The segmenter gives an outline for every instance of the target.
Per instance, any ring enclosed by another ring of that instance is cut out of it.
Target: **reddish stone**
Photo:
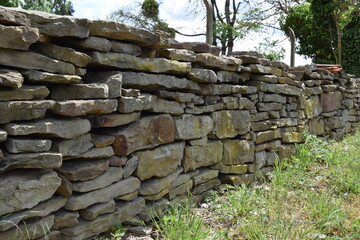
[[[334,92],[321,94],[321,101],[322,111],[325,112],[331,112],[337,110],[340,105],[341,97],[341,93],[337,91]]]

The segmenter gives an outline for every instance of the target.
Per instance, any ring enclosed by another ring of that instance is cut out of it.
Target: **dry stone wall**
[[[161,35],[113,22],[86,20],[8,8],[0,8],[0,239],[42,238],[53,239],[84,239],[109,230],[115,223],[128,221],[137,218],[148,220],[149,209],[161,209],[169,202],[183,198],[190,190],[196,197],[222,183],[237,184],[254,182],[260,176],[272,171],[277,153],[280,159],[294,154],[295,144],[303,142],[305,132],[338,140],[355,129],[360,119],[359,107],[360,101],[359,86],[360,80],[349,74],[332,75],[327,71],[311,66],[290,68],[282,62],[271,62],[254,53],[236,52],[233,57],[219,56],[219,48],[202,43],[178,43]]]

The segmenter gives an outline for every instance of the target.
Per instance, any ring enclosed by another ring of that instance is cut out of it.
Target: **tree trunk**
[[[214,21],[214,15],[213,8],[211,0],[203,0],[204,3],[206,7],[207,16],[206,27],[206,43],[211,44],[213,43],[213,32],[214,24],[213,19]]]

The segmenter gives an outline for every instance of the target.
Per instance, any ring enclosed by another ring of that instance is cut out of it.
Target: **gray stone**
[[[190,93],[174,92],[172,92],[164,90],[160,90],[157,95],[160,98],[162,98],[174,100],[181,103],[198,101],[202,101],[202,99],[194,94]]]
[[[157,46],[162,45],[160,35],[154,33],[149,31],[137,28],[124,24],[118,22],[108,21],[96,20],[92,22],[90,28],[90,35],[95,36],[99,36],[111,39],[124,40],[129,42],[133,42],[137,43],[142,46],[152,46],[156,47]]]
[[[15,10],[11,8],[1,7],[0,8],[0,22],[1,24],[10,25],[15,25],[28,26],[30,25],[30,21],[24,14],[17,11],[13,11]]]
[[[138,197],[138,193],[137,191],[132,193],[131,193],[117,197],[116,196],[115,200],[123,201],[127,201],[128,202],[133,200],[137,198]]]
[[[255,80],[264,82],[273,83],[277,83],[279,78],[277,76],[273,75],[257,75],[255,74],[251,76],[251,80]]]
[[[256,142],[254,143],[259,144],[268,141],[269,141],[283,137],[282,136],[281,128],[276,130],[271,130],[262,132],[258,132],[256,136]]]
[[[183,157],[185,144],[184,142],[175,143],[161,146],[160,146],[152,150],[140,151],[135,153],[134,155],[139,157],[140,161],[135,173],[135,174],[140,180],[144,180],[153,177],[164,177],[175,171],[180,164]]]
[[[110,157],[114,155],[114,152],[112,147],[110,146],[105,146],[107,147],[99,148],[92,148],[85,152],[81,154],[74,157],[68,158],[67,159],[77,158],[80,159],[94,159]]]
[[[155,95],[145,94],[143,94],[137,97],[122,97],[118,99],[118,108],[117,110],[121,113],[130,113],[139,111],[148,110],[154,105],[157,98]]]
[[[77,210],[86,208],[91,205],[98,203],[107,202],[116,197],[119,196],[134,192],[140,187],[140,180],[134,177],[129,177],[129,178],[121,180],[111,185],[101,189],[86,193],[74,195],[69,198],[65,206],[66,209],[71,210]]]
[[[62,163],[62,158],[61,154],[57,153],[22,153],[20,154],[4,154],[4,159],[0,163],[0,171],[7,171],[12,169],[23,168],[39,168],[48,169],[59,168]]]
[[[127,232],[131,233],[137,236],[146,236],[151,234],[153,230],[153,228],[152,227],[140,226],[129,226],[131,227],[127,227]]]
[[[150,112],[163,113],[168,113],[174,115],[179,115],[183,113],[184,113],[185,104],[182,104],[175,101],[170,101],[158,98],[156,98],[154,102],[151,102],[151,105],[149,110]]]
[[[204,42],[174,42],[171,45],[171,47],[181,49],[187,49],[193,51],[197,53],[210,53],[218,57],[221,51],[221,48],[217,46],[212,45]]]
[[[90,120],[92,128],[107,127],[115,127],[128,124],[136,121],[139,120],[140,116],[140,112],[133,112],[135,113],[115,114],[109,114],[99,115],[89,116],[88,119]]]
[[[255,174],[251,173],[253,174],[232,175],[220,175],[219,177],[222,183],[226,184],[237,185],[247,184],[254,183],[256,180]]]
[[[84,81],[87,83],[100,83],[105,84],[108,86],[109,92],[108,97],[111,98],[117,98],[121,96],[122,76],[121,72],[115,71],[107,71],[105,72],[91,72],[87,73],[84,77]]]
[[[239,109],[239,98],[237,97],[224,97],[223,96],[222,101],[225,105],[227,110],[228,109],[231,110],[235,109]]]
[[[109,167],[107,170],[100,175],[93,179],[86,181],[73,182],[72,184],[73,186],[73,190],[77,192],[88,192],[99,189],[104,188],[115,182],[120,181],[123,177],[123,169],[118,167]]]
[[[121,167],[125,165],[128,160],[127,157],[123,157],[113,156],[107,159],[109,159],[109,164],[110,166]]]
[[[257,106],[258,111],[262,112],[266,112],[275,111],[281,110],[285,108],[285,105],[281,104],[283,103],[274,102],[272,103],[258,103]]]
[[[255,165],[257,169],[259,169],[266,165],[266,153],[263,149],[263,151],[257,152],[255,154]]]
[[[51,140],[43,139],[20,139],[10,138],[6,141],[5,146],[10,153],[32,152],[44,152],[49,151],[51,146],[52,142]]]
[[[207,53],[200,53],[196,55],[196,62],[206,67],[212,68],[215,69],[219,69],[229,71],[235,71],[237,68],[237,66],[242,64],[242,60],[234,58],[222,56],[222,57],[215,56],[211,54]]]
[[[104,203],[95,204],[85,209],[80,210],[79,212],[82,218],[83,218],[86,220],[92,220],[96,219],[99,215],[107,213],[110,213],[114,211],[116,206],[115,202],[113,199],[108,202]]]
[[[0,197],[0,216],[25,209],[29,209],[41,202],[51,198],[61,183],[61,180],[54,171],[42,170],[32,170],[27,169],[25,170],[18,170],[4,173],[0,175],[1,184],[0,189],[1,194]]]
[[[23,100],[42,99],[43,99],[48,96],[50,92],[47,87],[43,86],[23,86],[17,89],[1,90],[0,91],[0,101]]]
[[[63,39],[59,40],[59,43],[64,44],[65,44],[74,48],[82,50],[92,50],[104,52],[109,52],[112,46],[111,45],[111,41],[105,38],[98,37],[92,36],[87,37],[89,38],[83,39],[73,39],[75,38],[69,39]]]
[[[149,221],[155,217],[160,214],[169,206],[169,202],[167,199],[163,198],[162,199],[148,203],[143,207],[143,211],[138,215],[141,221]]]
[[[7,140],[7,134],[8,136],[7,132],[1,129],[0,130],[0,142],[3,142]]]
[[[254,160],[254,153],[255,147],[253,142],[245,140],[226,140],[222,142],[224,146],[222,162],[224,164],[232,165],[231,164],[237,165],[242,164],[249,162],[253,162]]]
[[[302,92],[300,89],[300,88],[293,86],[285,84],[273,84],[265,83],[258,81],[252,81],[247,83],[251,84],[252,86],[256,86],[258,89],[259,90],[263,92],[267,92],[276,93],[281,95],[300,96]]]
[[[57,190],[56,189],[56,193],[66,197],[70,197],[71,196],[73,192],[73,188],[72,184],[68,179],[67,181],[66,177],[59,173],[58,174],[58,175],[61,179],[61,184]]]
[[[214,123],[214,128],[213,132],[219,139],[226,138],[231,138],[243,134],[247,133],[250,129],[250,115],[249,111],[222,110],[224,111],[219,111],[211,113]]]
[[[75,50],[71,48],[58,46],[54,44],[46,42],[38,42],[35,47],[36,47],[37,52],[38,52],[46,56],[62,61],[71,63],[78,67],[85,67],[92,61],[91,57],[90,57],[84,53],[76,51]],[[74,39],[71,40],[74,41]]]
[[[194,185],[192,180],[189,180],[183,184],[176,187],[169,192],[168,196],[170,200],[171,200],[177,196],[179,196],[183,195],[187,193],[189,193],[193,186]]]
[[[222,158],[223,152],[223,145],[221,141],[208,141],[208,144],[204,146],[186,146],[185,149],[184,160],[183,158],[182,164],[184,171],[185,172],[196,169],[200,167],[207,166],[220,162]]]
[[[320,100],[318,96],[311,96],[310,98],[305,101],[305,109],[304,107],[305,115],[309,118],[313,118],[317,116],[319,116],[322,111],[322,107],[320,103]]]
[[[213,130],[214,126],[213,120],[208,116],[196,116],[189,114],[184,114],[180,116],[175,118],[174,119],[176,128],[176,132],[175,139],[178,140],[184,140],[201,138],[206,136]]]
[[[276,94],[265,94],[263,100],[263,102],[273,102],[284,103],[285,105],[286,101],[286,98],[287,97]]]
[[[109,160],[100,159],[98,160],[94,160],[88,161],[80,160],[64,161],[62,165],[58,170],[61,174],[63,174],[68,180],[73,181],[85,181],[90,180],[95,178],[101,174],[106,170],[107,170],[109,165]]]
[[[68,140],[57,140],[53,141],[51,148],[51,151],[58,152],[62,154],[64,158],[69,157],[74,157],[79,155],[85,152],[95,145],[91,142],[91,135],[89,134],[85,134],[76,138]]]
[[[264,131],[269,130],[272,126],[271,121],[265,120],[267,121],[252,122],[251,125],[251,130],[256,132],[259,131]]]
[[[4,232],[0,232],[0,238],[3,239],[24,239],[24,233],[26,233],[26,239],[33,240],[33,239],[37,239],[47,234],[50,230],[53,225],[54,219],[54,215],[49,215],[49,216],[39,219],[33,219],[21,224],[17,225],[16,227]]]
[[[61,229],[62,237],[63,240],[82,240],[99,234],[107,231],[110,230],[114,223],[114,214],[112,213],[108,213],[110,214],[106,214],[102,215],[95,219],[91,221],[87,221],[82,219],[80,219],[78,224],[74,227],[66,228]]]
[[[144,210],[145,206],[145,202],[144,198],[140,197],[139,197],[134,200],[130,202],[123,202],[117,203],[116,208],[115,217],[115,221],[118,222],[124,222],[129,220],[133,218]]]
[[[91,52],[90,55],[93,60],[91,64],[93,66],[111,67],[115,67],[121,69],[129,69],[139,71],[149,72],[154,73],[166,73],[181,74],[185,74],[189,72],[191,68],[191,64],[186,62],[179,62],[162,58],[141,58],[129,55],[117,53],[108,52],[108,53],[95,52]]]
[[[35,53],[27,51],[20,51],[8,49],[0,49],[0,64],[6,66],[17,67],[27,69],[37,69],[55,73],[69,74],[71,75],[75,74],[75,68],[72,64],[52,59],[42,55]]]
[[[7,124],[3,127],[6,132],[10,135],[18,136],[34,134],[39,134],[52,137],[57,137],[65,139],[71,139],[82,135],[90,131],[91,127],[89,121],[85,119],[78,119],[64,120],[54,119],[48,118],[50,119],[45,119],[34,121],[29,121],[25,123],[11,123]]]
[[[139,159],[138,155],[134,155],[128,160],[124,166],[124,172],[123,177],[126,178],[127,178],[132,175],[138,166],[140,161],[140,157]]]
[[[108,98],[109,96],[109,89],[108,85],[96,83],[97,84],[76,84],[57,86],[52,88],[51,91],[51,98],[54,100],[58,100],[79,99],[87,99]]]
[[[173,49],[170,48],[166,49],[162,49],[157,53],[161,54],[159,55],[168,59],[180,61],[195,62],[196,58],[196,56],[195,52],[185,49]]]
[[[14,70],[8,69],[0,69],[0,86],[10,87],[15,88],[19,88],[22,86],[24,79],[22,75],[18,72]]]
[[[53,74],[53,73],[42,72],[34,70],[25,70],[27,71],[22,71],[22,73],[27,81],[37,83],[64,84],[72,84],[81,83],[82,81],[81,77],[74,75]]]
[[[275,140],[273,141],[272,141],[260,144],[255,145],[255,150],[256,152],[264,150],[277,150],[281,145],[281,141],[279,140]]]
[[[79,222],[78,217],[79,219],[79,213],[77,212],[73,212],[62,209],[54,213],[55,218],[54,222],[53,229],[59,229],[72,227],[78,224]]]
[[[201,194],[207,191],[208,190],[213,189],[217,186],[221,184],[220,180],[217,178],[210,180],[206,182],[195,186],[193,192],[192,190],[192,194],[196,195]]]
[[[33,101],[16,101],[4,102],[0,102],[0,112],[2,113],[0,117],[0,124],[7,123],[13,121],[30,120],[34,119],[43,118],[45,115],[47,110],[54,108],[55,102],[51,100],[37,100]]]
[[[113,145],[114,150],[117,155],[125,156],[135,151],[143,149],[151,148],[159,145],[173,142],[175,137],[175,125],[171,115],[165,114],[145,117],[123,129],[108,132],[115,137],[115,141]]]
[[[247,86],[235,85],[230,89],[232,89],[232,93],[239,94],[245,94],[243,95],[249,94],[253,94],[257,93],[257,88],[252,86]]]
[[[39,38],[39,33],[38,29],[25,26],[8,26],[0,25],[0,47],[3,48],[7,48],[21,50],[28,50],[30,45],[36,42]]]
[[[116,111],[118,103],[117,100],[113,99],[109,99],[103,100],[98,99],[96,100],[72,100],[58,101],[52,111],[57,114],[59,115],[66,116],[81,116],[89,114],[102,114],[111,113],[115,111]]]
[[[162,192],[162,196],[163,196],[171,190],[171,184],[179,175],[182,171],[183,169],[179,166],[176,171],[172,173],[165,177],[161,178],[149,179],[142,182],[141,181],[141,185],[139,189],[139,194],[142,195],[154,195],[159,193]],[[160,200],[161,196],[159,196]]]
[[[251,170],[247,169],[249,168],[247,167],[251,165],[248,165],[243,164],[241,165],[225,165],[220,162],[215,165],[211,166],[212,169],[218,169],[220,173],[225,174],[244,174]],[[252,165],[254,164],[250,164]]]
[[[111,41],[111,51],[114,52],[126,54],[136,56],[140,56],[141,54],[141,48],[138,46],[134,44],[124,43],[116,41]]]
[[[243,61],[243,64],[260,64],[260,59],[258,57],[249,55],[236,55],[235,53],[235,56]]]
[[[200,169],[200,173],[197,175],[193,177],[193,179],[195,186],[211,180],[217,178],[219,174],[219,172],[218,170],[214,170],[205,168],[201,168],[203,169]]]
[[[33,208],[29,210],[23,210],[12,214],[6,217],[2,218],[2,220],[0,223],[0,231],[5,231],[11,228],[15,225],[19,225],[19,222],[30,218],[41,217],[45,217],[51,213],[56,211],[65,205],[67,198],[60,196],[55,196],[50,199],[43,202],[42,202]]]
[[[192,68],[190,72],[187,74],[188,78],[194,81],[204,83],[213,83],[217,82],[217,76],[215,72],[211,70],[207,69],[202,69]]]
[[[208,140],[208,138],[206,137],[202,137],[204,138],[193,140],[191,140],[189,141],[190,145],[195,146],[205,146],[207,144]]]
[[[253,103],[255,102],[253,102],[247,98],[243,97],[240,97],[239,100],[239,109],[249,110],[253,108],[255,104]]]
[[[91,138],[96,148],[102,148],[113,144],[115,139],[115,137],[107,135],[103,135],[91,134]]]
[[[157,90],[161,89],[174,90],[188,90],[193,91],[200,90],[198,83],[189,80],[184,78],[180,78],[172,76],[159,74],[151,74],[131,72],[123,72],[123,86],[127,88],[133,88],[143,90]]]
[[[238,73],[226,71],[218,71],[217,74],[217,78],[219,82],[223,83],[223,82],[228,83],[239,84],[237,83],[242,82],[247,79],[243,79]]]

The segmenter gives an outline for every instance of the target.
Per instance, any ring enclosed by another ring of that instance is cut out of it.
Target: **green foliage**
[[[272,61],[280,61],[284,59],[285,55],[285,49],[279,45],[280,40],[271,40],[270,38],[266,38],[263,42],[259,43],[259,44],[256,48],[255,46],[255,51],[259,52],[260,53],[266,57],[264,58],[266,58]]]
[[[74,11],[71,1],[63,0],[24,0],[24,2],[20,4],[22,8],[30,10],[35,10],[47,12],[56,14],[61,15],[71,15],[75,12]]]
[[[20,0],[0,0],[0,6],[11,7],[18,7],[20,2]]]
[[[175,37],[175,30],[169,27],[168,23],[163,20],[159,18],[159,5],[157,1],[153,0],[145,0],[141,3],[137,2],[138,7],[133,9],[129,8],[120,9],[111,13],[109,17],[112,20],[128,24],[137,27],[145,29],[152,31],[162,31],[166,33],[173,38]]]
[[[111,230],[111,236],[115,238],[119,238],[124,236],[127,230],[121,223],[118,223],[114,225]]]
[[[345,27],[343,37],[343,43],[345,47],[343,53],[343,64],[344,68],[346,71],[357,75],[357,77],[360,77],[360,41],[360,16],[355,14],[352,17],[352,21]]]

